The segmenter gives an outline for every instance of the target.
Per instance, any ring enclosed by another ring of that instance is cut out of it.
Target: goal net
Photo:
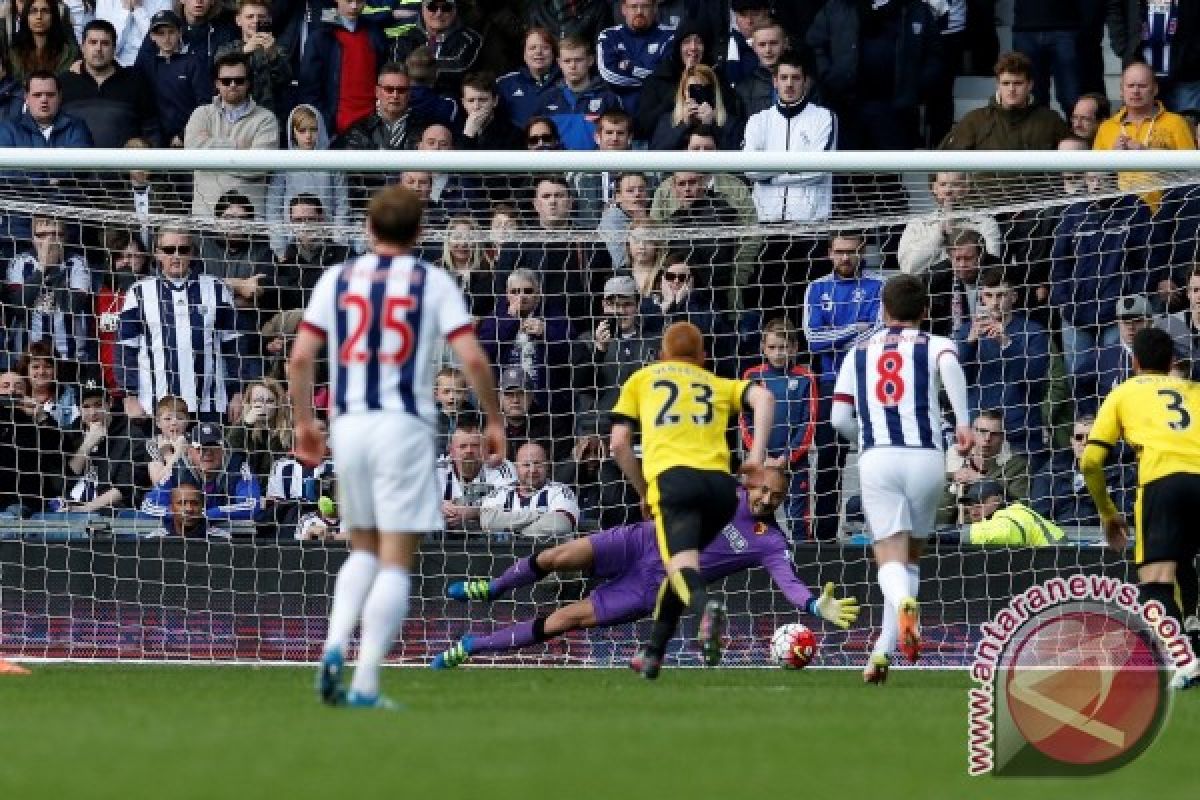
[[[819,633],[818,666],[862,665],[883,618],[858,489],[856,453],[828,425],[833,376],[844,352],[879,323],[881,281],[899,272],[921,275],[930,289],[929,329],[957,340],[968,381],[975,446],[966,458],[947,455],[948,487],[922,565],[922,607],[929,666],[966,666],[982,623],[1031,583],[1078,570],[1126,575],[1125,559],[1102,548],[1098,520],[1078,470],[1077,454],[1100,399],[1131,372],[1128,337],[1147,324],[1170,331],[1186,374],[1199,370],[1200,274],[1193,278],[1200,208],[1198,173],[1099,154],[888,154],[873,161],[846,153],[777,161],[735,153],[493,154],[213,154],[101,151],[48,156],[0,159],[0,261],[5,268],[0,376],[0,658],[309,662],[319,656],[335,573],[347,553],[336,515],[336,462],[306,469],[293,459],[284,364],[305,303],[322,272],[367,248],[361,218],[373,189],[401,181],[428,202],[418,255],[448,270],[463,288],[480,338],[496,366],[509,436],[508,464],[494,470],[479,465],[473,403],[448,350],[438,354],[438,475],[448,527],[423,538],[411,616],[391,659],[420,665],[461,637],[548,613],[598,587],[606,578],[588,572],[553,575],[488,606],[446,599],[449,581],[494,576],[538,548],[641,520],[638,501],[608,454],[609,411],[624,378],[658,355],[663,328],[678,319],[699,325],[715,372],[760,381],[778,397],[769,455],[788,469],[789,487],[777,510],[746,531],[725,531],[735,550],[774,524],[785,533],[798,576],[816,591],[828,581],[865,604],[859,623],[841,632],[793,607],[761,568],[730,576],[718,586],[732,613],[726,665],[764,665],[773,628],[799,620]],[[646,631],[624,624],[580,633],[480,663],[623,665]],[[1136,482],[1133,454],[1117,450],[1107,471],[1117,503],[1131,510]],[[728,434],[736,463],[749,438],[745,422],[732,418]],[[676,642],[670,657],[694,665],[699,655]],[[316,390],[318,408],[329,404],[325,376]],[[1003,508],[1037,512],[1004,523]]]

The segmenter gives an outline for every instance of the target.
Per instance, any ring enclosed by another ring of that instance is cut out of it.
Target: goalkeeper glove
[[[857,599],[853,597],[837,598],[833,597],[834,587],[834,582],[827,582],[819,597],[810,600],[808,609],[810,613],[832,623],[842,629],[848,628],[858,617],[860,609]]]

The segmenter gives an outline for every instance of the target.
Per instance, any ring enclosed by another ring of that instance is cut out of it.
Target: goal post
[[[879,319],[866,283],[834,298],[808,288],[831,273],[830,240],[849,236],[857,276],[922,275],[931,289],[930,325],[961,343],[975,421],[984,412],[975,461],[947,457],[948,495],[922,565],[922,610],[930,667],[968,666],[981,625],[1019,591],[1055,575],[1084,571],[1127,576],[1126,560],[1103,548],[1072,449],[1100,399],[1130,368],[1121,337],[1147,323],[1169,330],[1186,369],[1200,371],[1189,290],[1200,228],[1200,155],[1193,151],[1105,152],[361,152],[0,149],[0,318],[0,659],[130,660],[247,663],[306,663],[318,658],[335,575],[347,551],[321,498],[335,498],[336,466],[308,473],[293,460],[282,366],[306,296],[323,270],[364,249],[363,212],[372,188],[403,180],[431,199],[417,253],[449,270],[466,292],[480,337],[496,365],[513,442],[543,445],[546,479],[568,487],[576,536],[639,519],[638,504],[607,455],[607,414],[622,379],[658,353],[658,338],[668,322],[685,318],[701,326],[715,371],[767,381],[780,400],[772,455],[789,465],[789,493],[774,520],[788,535],[797,572],[814,590],[830,581],[865,604],[859,624],[840,632],[792,608],[761,568],[730,577],[719,587],[731,610],[729,666],[764,666],[773,628],[797,620],[818,631],[817,666],[860,667],[880,626],[882,607],[862,520],[854,453],[827,429],[830,360]],[[595,588],[592,574],[558,575],[486,607],[446,599],[448,581],[491,576],[559,537],[532,538],[498,512],[462,527],[452,511],[450,529],[423,537],[412,612],[391,660],[422,665],[462,635],[542,614]],[[222,505],[253,505],[200,526],[165,480],[190,467],[191,427],[200,419],[222,422]],[[439,401],[467,406],[438,420],[445,501],[469,509],[528,471],[474,473],[470,458],[450,453],[456,421],[470,419],[469,403],[448,371]],[[628,624],[566,637],[483,664],[623,666],[640,635]],[[980,545],[969,524],[995,501],[971,486],[985,479],[1062,530],[1062,540],[1028,547],[1016,530]],[[217,296],[152,282],[155,316],[132,313],[131,287],[184,256],[187,270],[220,278]],[[1135,481],[1127,454],[1108,468],[1118,502],[1132,504]],[[796,348],[782,368],[764,365],[767,335]],[[698,655],[676,643],[671,658],[698,665]],[[232,311],[218,324],[214,310],[224,290]],[[744,435],[734,419],[728,436],[736,454]],[[175,233],[164,252],[154,236]]]

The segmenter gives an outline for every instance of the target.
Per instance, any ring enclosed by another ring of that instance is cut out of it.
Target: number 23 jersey
[[[958,359],[956,344],[949,339],[912,328],[889,327],[880,330],[851,349],[843,360],[834,389],[834,401],[852,404],[859,421],[859,441],[860,453],[875,447],[897,447],[943,450],[945,445],[942,435],[943,416],[939,399],[941,384],[938,364],[942,358]]]
[[[683,361],[660,361],[641,368],[626,381],[611,413],[615,421],[627,421],[640,428],[644,477],[650,481],[669,468],[683,466],[699,469],[730,472],[730,454],[726,437],[730,416],[740,411],[751,382],[720,378],[704,369]]]
[[[1200,474],[1200,417],[1200,385],[1183,379],[1164,375],[1147,374],[1130,378],[1110,392],[1103,401],[1089,436],[1089,443],[1113,447],[1121,437],[1133,447],[1138,457],[1138,483],[1143,486],[1159,478],[1176,473]]]

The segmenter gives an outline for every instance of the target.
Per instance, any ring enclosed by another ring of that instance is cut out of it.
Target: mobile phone
[[[687,92],[689,99],[698,104],[702,104],[707,103],[711,106],[715,106],[715,93],[712,87],[695,84],[692,84],[687,87]]]
[[[264,32],[268,33],[272,32],[273,22],[271,19],[259,19],[256,26],[256,31],[260,33]]]

